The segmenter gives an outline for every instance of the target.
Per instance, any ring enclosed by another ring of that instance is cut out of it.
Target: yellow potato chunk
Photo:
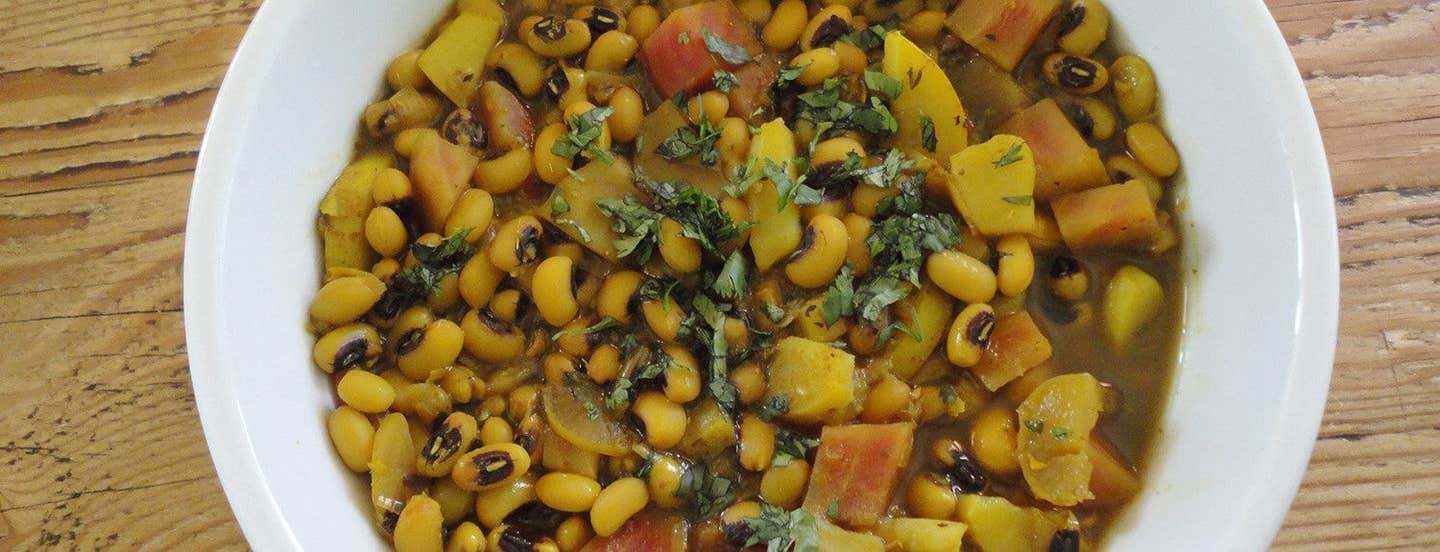
[[[1001,134],[982,144],[968,147],[951,158],[952,177],[949,182],[949,193],[952,201],[967,223],[978,232],[990,237],[1030,233],[1035,227],[1035,208],[1034,193],[1036,166],[1033,154],[1022,138]]]
[[[776,351],[768,367],[768,386],[766,399],[779,395],[788,396],[788,411],[782,418],[788,422],[800,424],[815,424],[825,421],[831,414],[846,408],[855,400],[855,357],[840,349],[818,342],[798,337],[786,337],[776,347]]]
[[[456,105],[467,106],[471,96],[483,81],[481,77],[489,51],[498,41],[503,21],[492,13],[483,13],[479,11],[464,11],[455,17],[440,33],[424,51],[418,60],[419,68],[439,90]]]
[[[967,526],[963,523],[941,520],[917,518],[890,518],[881,523],[876,532],[881,537],[904,552],[953,552],[961,549]]]
[[[853,552],[883,552],[885,548],[885,541],[879,537],[863,533],[849,531],[830,523],[817,515],[816,524],[818,529],[819,543],[819,550],[831,550]]]
[[[968,145],[965,110],[951,80],[932,58],[898,31],[891,31],[885,38],[882,70],[888,76],[902,82],[900,95],[891,102],[890,109],[899,124],[894,143],[907,152],[923,154],[945,162]],[[936,143],[933,152],[923,146],[922,116],[928,117],[933,127]]]
[[[1072,506],[1095,497],[1089,487],[1093,465],[1086,448],[1103,406],[1103,392],[1098,381],[1088,373],[1058,375],[1041,383],[1017,409],[1019,424],[1016,455],[1025,479],[1035,497],[1059,506]]]
[[[788,257],[800,244],[802,230],[799,207],[790,201],[783,209],[779,207],[779,196],[775,184],[766,179],[753,185],[746,196],[754,224],[749,242],[759,272],[767,271],[778,262]],[[762,169],[767,161],[786,166],[786,170],[793,179],[798,172],[791,162],[796,156],[795,136],[782,119],[778,118],[760,126],[758,132],[751,138],[750,157],[756,164],[757,170]]]
[[[1153,276],[1134,266],[1126,265],[1117,270],[1107,286],[1103,302],[1103,317],[1106,333],[1112,346],[1119,350],[1127,347],[1132,337],[1148,322],[1158,314],[1165,300],[1163,288]]]
[[[323,241],[325,268],[329,269],[337,267],[368,270],[375,261],[375,255],[366,239],[364,230],[365,220],[373,206],[372,189],[376,177],[380,171],[393,166],[394,160],[390,154],[382,152],[368,152],[362,154],[342,171],[320,204],[318,224]]]

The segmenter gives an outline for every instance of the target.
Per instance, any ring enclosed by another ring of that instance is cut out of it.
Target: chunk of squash
[[[623,200],[627,195],[640,200],[638,192],[633,183],[630,165],[618,156],[612,163],[596,162],[588,163],[560,182],[549,199],[538,208],[536,215],[549,221],[574,241],[582,244],[593,252],[612,262],[620,260],[614,243],[618,236],[612,228],[612,220],[597,207],[596,201],[602,199]],[[569,209],[559,213],[554,212],[554,201],[557,196],[563,198]]]
[[[937,286],[927,282],[916,292],[897,304],[895,311],[904,323],[915,329],[922,339],[918,339],[905,332],[895,333],[882,351],[870,361],[869,368],[875,372],[887,372],[903,379],[913,379],[942,340],[952,318],[954,303],[953,299]],[[919,319],[911,319],[912,311]]]
[[[963,523],[953,521],[917,518],[891,518],[881,522],[877,529],[876,533],[890,544],[903,552],[955,552],[961,550],[967,526]]]
[[[910,458],[915,428],[912,422],[878,425],[827,426],[822,431],[803,507],[817,516],[825,516],[845,527],[852,529],[868,529],[874,526],[884,514]]]
[[[1041,384],[1016,410],[1020,424],[1016,452],[1023,476],[1035,498],[1060,506],[1072,506],[1095,497],[1089,487],[1092,473],[1092,463],[1087,451],[1090,435],[1096,424],[1104,402],[1104,393],[1098,381],[1088,373],[1059,375]]]
[[[1126,265],[1117,270],[1107,285],[1103,300],[1102,313],[1106,333],[1112,346],[1118,350],[1127,347],[1132,337],[1148,322],[1158,314],[1165,301],[1163,288],[1157,279],[1137,267]]]
[[[767,400],[781,395],[788,397],[788,412],[781,418],[788,422],[800,424],[815,424],[825,421],[855,402],[856,373],[854,356],[842,350],[823,343],[792,336],[782,340],[776,345],[774,354],[767,368]]]
[[[962,0],[944,23],[956,35],[1008,72],[1013,70],[1025,55],[1061,5],[1061,0]]]
[[[1095,433],[1087,444],[1086,453],[1092,462],[1092,472],[1089,486],[1095,498],[1086,504],[1100,506],[1114,506],[1126,503],[1139,491],[1140,482],[1135,472],[1113,449],[1101,436]]]
[[[448,215],[461,194],[470,187],[470,179],[479,160],[466,148],[447,141],[437,133],[423,133],[417,139],[410,157],[409,171],[424,228],[431,232],[442,232]]]
[[[873,535],[845,530],[817,516],[816,522],[818,537],[819,550],[832,551],[861,552],[885,552],[885,541],[879,537]]]
[[[613,535],[593,538],[582,548],[580,552],[686,552],[689,548],[689,525],[684,518],[675,513],[648,509],[633,516]]]
[[[757,267],[760,272],[765,272],[780,261],[788,257],[800,244],[802,233],[799,207],[790,201],[783,209],[779,207],[779,195],[774,183],[764,179],[752,186],[746,196],[754,224],[751,229],[751,235],[757,237],[748,241]],[[786,166],[786,170],[792,179],[797,176],[797,169],[791,163],[796,156],[795,136],[780,117],[762,125],[751,140],[750,159],[756,162],[756,167],[763,167],[767,161]]]
[[[1108,184],[1110,180],[1098,151],[1087,143],[1053,99],[1044,99],[1010,118],[997,131],[1021,137],[1032,150],[1036,164],[1035,197],[1044,200],[1063,194]]]
[[[983,56],[973,55],[958,64],[950,74],[956,86],[968,117],[981,128],[994,128],[1035,102],[1029,92],[1014,79],[1010,72],[1001,69]]]
[[[948,163],[952,156],[968,146],[968,134],[965,110],[957,93],[949,78],[933,59],[898,31],[892,31],[885,36],[882,70],[888,76],[902,82],[901,92],[889,106],[899,126],[893,142],[904,151],[927,155]],[[922,116],[929,118],[933,125],[936,146],[933,152],[923,147]]]
[[[421,70],[437,88],[456,105],[467,106],[472,95],[482,82],[481,76],[484,70],[484,63],[491,48],[498,42],[504,21],[491,13],[476,11],[462,11],[443,28],[439,34],[423,52],[417,62]]]
[[[989,391],[995,391],[1049,359],[1052,354],[1052,345],[1036,324],[1029,313],[1022,311],[998,319],[991,332],[989,347],[982,353],[979,364],[969,369]]]
[[[688,415],[686,428],[675,450],[688,457],[697,460],[710,459],[729,449],[738,439],[735,423],[723,411],[714,399],[706,399],[699,402]]]
[[[955,155],[951,161],[951,170],[954,178],[950,179],[949,192],[952,201],[967,223],[979,233],[992,237],[1032,232],[1035,225],[1034,189],[1036,169],[1033,154],[1022,138],[1001,134],[984,143],[969,147]]]
[[[1155,208],[1144,185],[1138,181],[1110,185],[1056,197],[1051,206],[1058,228],[1067,246],[1075,250],[1079,250],[1147,245],[1160,227]]]
[[[372,189],[376,177],[382,170],[392,167],[394,163],[393,157],[386,152],[373,151],[362,154],[341,172],[320,204],[317,224],[322,238],[324,250],[324,265],[326,269],[345,268],[368,270],[375,261],[375,255],[364,234],[364,223],[373,206]]]

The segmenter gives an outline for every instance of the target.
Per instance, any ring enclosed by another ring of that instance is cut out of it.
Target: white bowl
[[[1329,380],[1337,323],[1338,266],[1335,224],[1327,166],[1311,107],[1287,47],[1260,0],[1171,1],[1109,0],[1118,41],[1151,61],[1161,84],[1165,124],[1183,155],[1188,186],[1183,228],[1191,268],[1181,360],[1142,491],[1106,544],[1114,550],[1262,550],[1277,531],[1302,476],[1318,426]],[[309,362],[311,338],[302,328],[319,276],[315,216],[317,203],[350,155],[361,109],[381,91],[383,69],[394,54],[415,44],[448,7],[448,0],[289,1],[264,3],[240,47],[215,104],[198,163],[190,208],[185,260],[186,329],[195,395],[214,462],[231,506],[250,544],[258,550],[380,550],[360,479],[343,468],[330,447],[323,419],[334,406],[327,380]]]

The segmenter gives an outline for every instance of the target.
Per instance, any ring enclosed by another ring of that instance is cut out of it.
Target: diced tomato
[[[867,529],[875,525],[884,514],[910,457],[915,427],[912,422],[878,425],[827,426],[822,431],[804,507],[819,517],[834,512],[833,521],[851,529]]]
[[[597,537],[588,542],[581,552],[687,552],[689,526],[683,518],[673,513],[647,510],[634,516],[623,525],[618,532],[608,537]]]
[[[775,115],[768,111],[771,103],[770,90],[778,77],[780,63],[773,55],[761,54],[754,61],[733,70],[737,83],[729,92],[731,111],[741,117],[755,122]],[[756,114],[762,108],[766,108],[765,112]]]
[[[714,71],[718,69],[733,70],[739,67],[710,52],[703,37],[707,31],[726,42],[743,48],[752,55],[758,54],[761,48],[751,24],[730,0],[713,0],[678,9],[672,12],[645,41],[640,53],[651,79],[662,96],[669,97],[679,92],[693,92],[711,87]]]

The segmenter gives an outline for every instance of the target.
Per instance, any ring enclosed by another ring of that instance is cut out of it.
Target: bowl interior
[[[1181,214],[1190,279],[1180,365],[1142,492],[1108,542],[1114,549],[1262,549],[1274,534],[1300,480],[1323,405],[1334,342],[1337,265],[1329,182],[1314,120],[1293,61],[1259,0],[1186,3],[1110,0],[1118,40],[1151,61],[1161,84],[1164,123],[1185,159],[1185,206]],[[267,2],[251,27],[222,88],[201,154],[189,221],[185,279],[187,335],[197,403],[223,486],[251,545],[261,549],[385,549],[371,525],[366,488],[333,455],[323,423],[334,403],[327,381],[308,361],[312,341],[302,328],[319,273],[314,208],[350,155],[361,109],[381,91],[383,69],[395,53],[417,42],[450,4],[445,0],[344,2]]]

